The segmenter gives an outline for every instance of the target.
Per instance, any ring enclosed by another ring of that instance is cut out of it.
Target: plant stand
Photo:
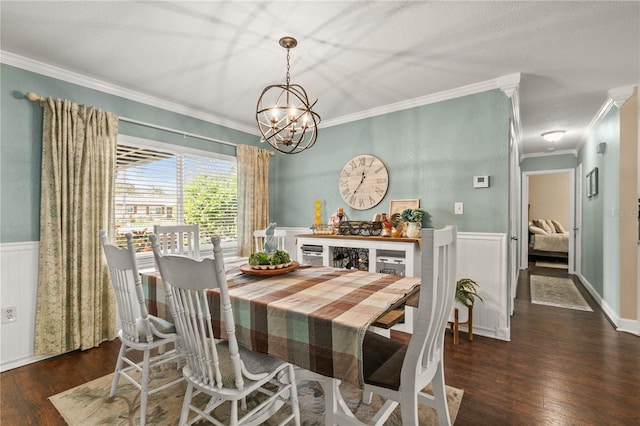
[[[467,306],[468,314],[467,321],[463,322],[459,321],[459,311],[458,307],[454,307],[454,316],[453,321],[448,322],[450,323],[453,334],[453,339],[454,345],[458,345],[459,339],[458,333],[459,331],[459,325],[468,325],[468,340],[473,342],[473,322],[472,318],[473,310],[473,306]]]

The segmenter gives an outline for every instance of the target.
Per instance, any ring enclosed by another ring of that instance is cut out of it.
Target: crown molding
[[[520,156],[520,161],[522,161],[528,158],[543,157],[555,156],[560,155],[572,155],[577,158],[578,152],[579,151],[572,149],[568,150],[564,150],[554,151],[539,153],[524,154]]]
[[[185,115],[218,125],[258,136],[258,130],[252,126],[248,126],[181,105],[126,88],[101,81],[58,67],[17,55],[0,49],[0,62],[26,70],[124,98],[169,111]],[[521,129],[518,88],[521,73],[515,73],[441,92],[407,100],[347,115],[322,122],[320,127],[325,128],[386,114],[453,99],[497,89],[501,90],[512,99],[512,104],[516,136],[516,141],[520,141]]]
[[[251,134],[258,134],[256,128],[248,126],[181,105],[126,88],[108,83],[92,78],[58,67],[17,55],[0,49],[0,62],[12,66],[85,87],[103,92],[112,95],[117,96],[158,108],[202,120],[217,125]]]
[[[634,86],[627,86],[611,89],[608,92],[608,99],[603,104],[599,110],[580,137],[576,146],[576,150],[579,151],[583,146],[586,141],[588,136],[593,130],[604,118],[614,106],[620,108],[629,97],[633,94]]]
[[[333,119],[328,120],[323,122],[321,127],[325,128],[343,124],[382,115],[440,102],[496,89],[502,89],[501,86],[513,81],[514,77],[512,77],[517,75],[519,80],[519,74],[513,74],[507,76],[468,85],[457,88],[407,100],[346,115]]]
[[[621,108],[628,98],[632,96],[635,86],[624,86],[626,87],[615,88],[608,91],[608,95],[616,107]]]
[[[519,85],[521,77],[521,73],[515,73],[513,74],[503,76],[496,79],[496,83],[500,89],[511,99],[512,113],[514,128],[514,136],[515,142],[518,147],[518,151],[522,152],[522,125],[520,117],[519,104]]]

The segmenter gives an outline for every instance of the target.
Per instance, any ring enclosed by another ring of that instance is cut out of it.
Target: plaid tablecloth
[[[235,321],[238,343],[251,350],[268,354],[322,375],[347,381],[357,386],[362,386],[362,344],[366,328],[421,283],[419,278],[378,274],[355,270],[338,269],[325,267],[314,267],[294,271],[287,274],[267,277],[242,274],[228,280],[229,290]],[[151,314],[170,319],[168,309],[165,305],[164,289],[157,273],[143,275],[143,282]],[[220,321],[221,315],[218,291],[212,291],[211,309],[216,336],[224,329]]]

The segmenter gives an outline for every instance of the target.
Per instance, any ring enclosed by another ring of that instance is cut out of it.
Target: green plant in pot
[[[406,233],[409,238],[416,238],[420,236],[420,232],[422,225],[422,221],[425,215],[427,214],[426,211],[420,208],[415,208],[413,209],[409,208],[402,211],[401,216],[402,220],[408,223]]]
[[[475,281],[469,278],[461,278],[456,283],[456,288],[455,301],[466,307],[473,307],[476,297],[481,301],[483,301],[482,297],[477,293],[477,289],[478,285]]]
[[[473,330],[472,311],[476,298],[483,302],[482,298],[477,292],[478,284],[473,280],[469,278],[461,278],[456,283],[456,288],[454,310],[452,313],[452,318],[450,321],[452,325],[454,336],[454,344],[458,344],[458,326],[461,324],[466,324],[468,328],[468,337],[469,341],[473,341]]]

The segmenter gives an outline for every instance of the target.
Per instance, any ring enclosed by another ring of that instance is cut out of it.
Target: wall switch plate
[[[454,205],[454,213],[457,215],[462,215],[464,210],[463,207],[463,202],[455,202]]]
[[[17,320],[16,306],[12,306],[10,307],[5,307],[1,308],[2,322],[2,324],[14,322]]]

